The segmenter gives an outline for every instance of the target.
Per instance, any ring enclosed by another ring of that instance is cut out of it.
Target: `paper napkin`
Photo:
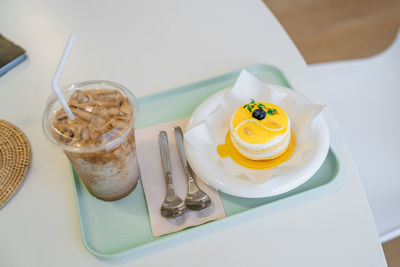
[[[149,127],[136,130],[136,134],[137,154],[141,172],[141,179],[149,213],[152,232],[155,237],[179,231],[185,228],[198,225],[225,217],[225,212],[221,200],[217,191],[210,187],[197,177],[197,182],[200,188],[210,196],[212,203],[210,207],[201,211],[192,211],[188,210],[184,215],[176,219],[166,219],[160,215],[160,208],[166,194],[166,181],[164,175],[160,154],[158,135],[159,131],[163,130],[167,132],[168,136],[173,183],[177,194],[180,198],[184,199],[187,192],[187,184],[182,162],[181,161],[174,134],[172,130],[174,126],[179,126],[184,130],[188,118],[160,124]]]
[[[233,88],[228,89],[222,96],[218,98],[218,103],[214,103],[214,108],[209,110],[202,114],[203,120],[200,120],[198,124],[192,126],[185,134],[185,139],[202,157],[206,158],[214,164],[220,164],[227,175],[233,179],[243,179],[251,183],[260,184],[273,177],[278,176],[294,168],[300,167],[306,163],[312,151],[317,145],[312,136],[311,125],[315,118],[320,113],[324,106],[314,104],[300,95],[290,93],[289,89],[274,90],[243,69]],[[235,111],[244,104],[250,101],[251,98],[257,101],[273,103],[281,107],[288,115],[292,123],[291,127],[296,137],[296,147],[291,157],[284,163],[276,168],[265,170],[252,170],[241,166],[232,161],[229,157],[225,158],[221,158],[217,152],[217,145],[225,143],[225,137],[228,130],[231,118]]]

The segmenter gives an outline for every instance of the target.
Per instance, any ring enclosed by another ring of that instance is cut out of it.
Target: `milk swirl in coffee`
[[[104,200],[117,200],[129,194],[136,186],[139,174],[139,168],[137,163],[133,122],[134,117],[132,104],[129,99],[118,90],[108,89],[89,89],[87,90],[75,90],[69,99],[68,104],[75,117],[74,120],[70,120],[63,109],[58,110],[52,123],[54,130],[53,135],[59,142],[72,147],[88,148],[87,152],[64,151],[72,165],[90,192],[95,196]]]

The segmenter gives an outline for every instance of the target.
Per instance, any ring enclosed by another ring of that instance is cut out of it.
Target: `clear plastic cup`
[[[42,124],[44,132],[48,139],[58,147],[63,150],[78,175],[93,196],[106,201],[112,201],[120,199],[128,195],[136,187],[140,171],[136,155],[135,132],[136,101],[134,95],[126,88],[120,84],[108,81],[96,80],[92,81],[85,81],[62,87],[62,92],[75,116],[73,121],[69,120],[54,93],[48,99],[43,116]]]

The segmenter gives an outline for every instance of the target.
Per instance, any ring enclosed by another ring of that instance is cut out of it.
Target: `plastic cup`
[[[43,116],[42,124],[44,132],[48,139],[63,151],[71,162],[72,166],[91,194],[100,199],[107,201],[113,201],[125,197],[135,189],[140,172],[136,154],[135,133],[136,100],[133,94],[125,87],[117,83],[106,81],[95,80],[75,83],[61,88],[63,96],[67,99],[70,107],[75,117],[74,121],[69,120],[54,93],[48,98]]]

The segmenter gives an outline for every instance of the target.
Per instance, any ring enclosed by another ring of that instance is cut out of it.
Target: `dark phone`
[[[2,75],[20,63],[25,60],[26,57],[25,50],[7,39],[0,34],[0,76]]]

